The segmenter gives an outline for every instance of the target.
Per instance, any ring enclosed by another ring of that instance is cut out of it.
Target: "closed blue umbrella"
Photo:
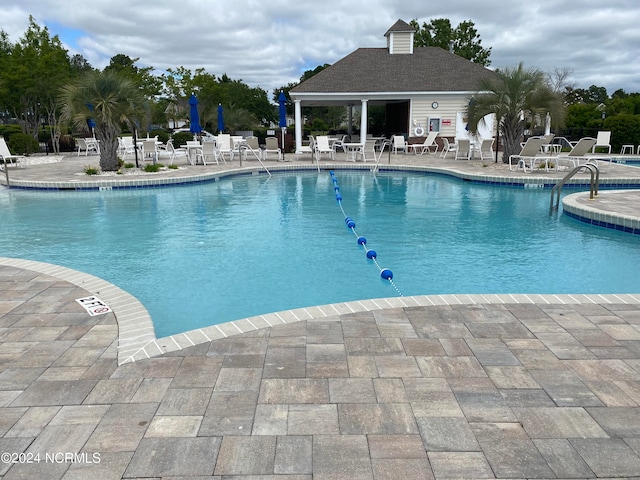
[[[279,106],[279,127],[282,128],[287,126],[286,121],[286,108],[285,104],[286,102],[286,98],[285,94],[281,91],[278,98]]]
[[[197,105],[198,105],[198,101],[195,95],[196,94],[192,94],[189,101],[190,107],[190,132],[196,134],[200,133],[202,130],[199,119],[199,115]]]
[[[285,94],[281,91],[278,98],[279,108],[279,126],[282,130],[281,131],[281,146],[283,157],[284,161],[285,145],[285,135],[287,123],[286,125],[286,98]]]
[[[223,132],[224,130],[224,123],[223,108],[221,104],[218,105],[217,114],[218,112],[217,128],[219,132]]]

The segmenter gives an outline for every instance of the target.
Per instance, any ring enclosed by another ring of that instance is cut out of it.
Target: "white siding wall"
[[[411,101],[410,112],[410,126],[411,130],[410,135],[414,137],[417,124],[421,124],[425,137],[428,133],[428,122],[429,118],[440,118],[440,136],[454,137],[456,133],[456,120],[457,112],[464,112],[468,102],[467,95],[452,95],[426,95],[423,97],[415,98]],[[432,102],[438,102],[438,108],[433,110],[432,106]],[[450,124],[443,124],[443,121],[450,121]]]
[[[397,33],[393,32],[388,35],[387,40],[387,47],[389,48],[389,52],[393,54],[408,54],[412,53],[413,41],[413,36],[411,33],[401,32]]]

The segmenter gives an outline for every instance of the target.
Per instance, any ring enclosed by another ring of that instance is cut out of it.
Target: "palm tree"
[[[478,122],[486,115],[494,113],[499,123],[499,129],[503,142],[503,162],[507,163],[510,155],[519,153],[527,122],[535,123],[537,119],[545,119],[548,112],[556,125],[562,124],[565,111],[561,95],[553,91],[546,79],[546,75],[538,69],[525,69],[521,62],[517,67],[496,71],[496,77],[492,79],[484,79],[480,85],[479,92],[473,95],[469,102],[467,109],[468,125],[474,135],[477,131]]]
[[[90,72],[77,81],[62,88],[60,99],[64,119],[73,123],[76,128],[82,131],[88,131],[90,119],[95,123],[94,132],[100,143],[100,166],[103,171],[115,171],[119,169],[118,150],[118,137],[122,130],[122,124],[126,123],[131,128],[146,122],[148,115],[147,101],[142,92],[132,81],[114,72]]]

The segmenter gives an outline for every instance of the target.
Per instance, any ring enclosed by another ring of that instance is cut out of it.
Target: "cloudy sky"
[[[640,92],[640,2],[636,0],[538,0],[534,2],[505,2],[501,0],[451,0],[415,6],[420,3],[395,0],[299,0],[295,1],[275,0],[137,0],[0,0],[0,28],[8,33],[12,42],[17,41],[27,29],[29,14],[42,26],[47,26],[52,35],[58,35],[72,54],[81,53],[94,67],[103,68],[116,53],[139,59],[137,66],[152,66],[160,73],[167,68],[183,66],[193,70],[200,67],[217,76],[225,75],[271,93],[272,89],[297,81],[304,71],[326,63],[333,63],[359,47],[385,47],[385,31],[399,19],[425,21],[437,18],[449,18],[454,26],[465,20],[473,21],[485,48],[492,47],[491,68],[514,66],[520,62],[547,72],[557,69],[571,69],[571,81],[576,87],[605,86],[609,94],[622,87],[627,93]]]

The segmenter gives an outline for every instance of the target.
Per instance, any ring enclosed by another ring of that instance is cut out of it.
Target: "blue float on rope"
[[[335,176],[334,171],[330,171],[337,202],[345,218],[344,219],[346,225],[357,238],[357,243],[363,247],[367,258],[372,261],[379,270],[381,278],[388,281],[395,289],[398,294],[402,297],[402,293],[398,289],[393,280],[393,272],[389,269],[382,269],[379,265],[377,259],[377,252],[374,250],[367,249],[367,239],[363,236],[359,236],[355,228],[357,223],[350,217],[346,215],[342,202],[342,195],[340,194],[340,190],[338,186],[338,181]]]

